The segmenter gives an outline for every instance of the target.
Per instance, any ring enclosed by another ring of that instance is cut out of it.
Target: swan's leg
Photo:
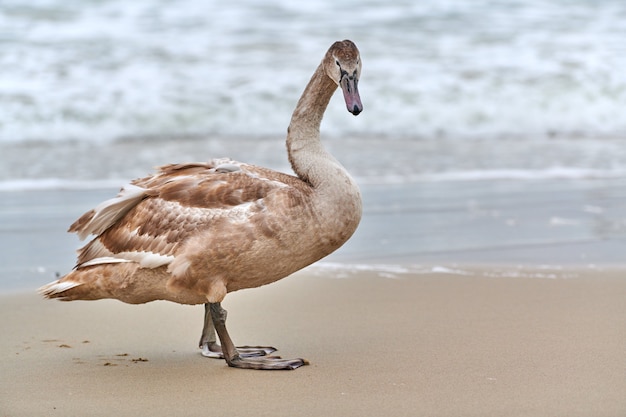
[[[204,324],[201,337],[199,344],[202,356],[219,359],[224,359],[221,346],[217,342],[215,330],[210,310],[209,303],[205,303],[205,309]],[[268,355],[276,351],[276,349],[272,347],[254,346],[237,347],[241,357],[255,357]]]
[[[202,350],[201,354],[206,357],[221,359],[223,359],[223,356],[221,348],[217,343],[214,325],[211,316],[210,308],[208,303],[205,303],[205,309],[204,324],[201,337],[199,344],[199,348]]]
[[[246,369],[271,370],[279,370],[283,369],[288,370],[295,369],[301,366],[309,364],[305,359],[298,359],[284,360],[278,357],[269,356],[252,358],[253,357],[243,357],[235,347],[228,333],[225,325],[226,321],[227,312],[221,307],[220,303],[210,303],[209,307],[213,324],[221,342],[222,346],[223,355],[229,366]]]

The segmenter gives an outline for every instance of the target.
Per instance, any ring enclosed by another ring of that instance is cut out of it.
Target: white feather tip
[[[57,295],[82,284],[80,283],[69,281],[59,282],[59,280],[52,282],[43,286],[38,289],[38,293],[42,295],[47,298],[55,298]]]

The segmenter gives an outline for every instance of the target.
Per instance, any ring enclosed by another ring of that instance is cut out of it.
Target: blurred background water
[[[425,1],[327,0],[305,3],[296,0],[172,1],[33,0],[28,2],[4,0],[0,12],[0,189],[71,186],[96,186],[142,175],[154,165],[179,160],[200,160],[225,156],[287,170],[283,141],[293,106],[328,46],[337,39],[351,38],[360,47],[364,64],[360,88],[366,112],[355,118],[346,113],[339,94],[334,97],[322,127],[328,146],[361,182],[394,182],[494,178],[612,178],[626,175],[626,41],[626,4],[621,0],[431,0]]]
[[[626,241],[626,4],[623,0],[323,0],[312,2],[289,0],[161,0],[0,0],[0,289],[35,288],[72,268],[77,238],[63,232],[76,217],[112,195],[128,180],[148,174],[155,166],[173,162],[196,161],[225,156],[290,172],[283,143],[291,113],[306,83],[332,41],[353,39],[362,51],[363,71],[359,86],[365,111],[356,118],[346,112],[340,93],[333,98],[322,125],[323,142],[360,182],[364,198],[364,218],[353,239],[324,262],[339,262],[357,270],[365,264],[529,264],[568,265],[622,264]]]

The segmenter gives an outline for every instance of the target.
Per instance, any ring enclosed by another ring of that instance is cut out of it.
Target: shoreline
[[[587,267],[595,265],[618,265],[624,263],[624,250],[626,246],[626,219],[623,208],[626,203],[624,179],[609,180],[482,181],[372,185],[361,185],[364,202],[363,219],[354,236],[338,251],[325,258],[324,262],[352,265],[374,264],[403,265],[438,265],[446,267],[457,265],[558,265],[564,267]],[[39,287],[55,279],[55,273],[64,274],[74,266],[76,249],[85,244],[66,231],[68,226],[83,213],[116,194],[118,188],[89,190],[49,190],[2,192],[3,203],[0,210],[0,292]]]
[[[0,271],[0,331],[4,336],[0,341],[0,416],[206,415],[317,416],[321,415],[458,416],[614,416],[626,414],[623,352],[626,341],[626,267],[623,256],[626,239],[624,179],[609,181],[491,181],[372,185],[362,186],[365,210],[361,225],[349,243],[322,261],[272,285],[230,294],[223,305],[229,312],[229,330],[236,343],[274,345],[282,357],[305,357],[312,365],[290,372],[251,372],[228,368],[224,362],[201,357],[196,346],[202,326],[203,307],[156,302],[134,307],[114,300],[65,303],[40,299],[35,290],[73,267],[75,249],[83,244],[64,230],[80,215],[116,192],[104,190],[57,190],[2,193]]]
[[[283,357],[305,357],[312,364],[291,372],[264,372],[229,369],[224,362],[201,357],[196,346],[202,323],[202,307],[159,302],[134,307],[114,300],[64,303],[40,299],[36,294],[0,295],[2,322],[0,393],[5,397],[0,403],[0,415],[151,415],[223,415],[330,415],[451,416],[622,415],[626,410],[623,347],[626,343],[626,281],[623,270],[563,270],[557,279],[488,276],[494,269],[475,267],[471,276],[440,270],[418,274],[411,272],[390,277],[373,271],[360,271],[343,278],[323,278],[307,271],[265,287],[230,294],[223,305],[229,312],[229,329],[236,343],[275,345]]]

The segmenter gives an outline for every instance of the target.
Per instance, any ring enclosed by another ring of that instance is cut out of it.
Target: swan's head
[[[351,40],[337,41],[332,45],[325,57],[325,68],[327,75],[341,87],[348,111],[357,116],[363,109],[358,90],[358,82],[361,70],[361,61],[359,52],[355,44]]]

